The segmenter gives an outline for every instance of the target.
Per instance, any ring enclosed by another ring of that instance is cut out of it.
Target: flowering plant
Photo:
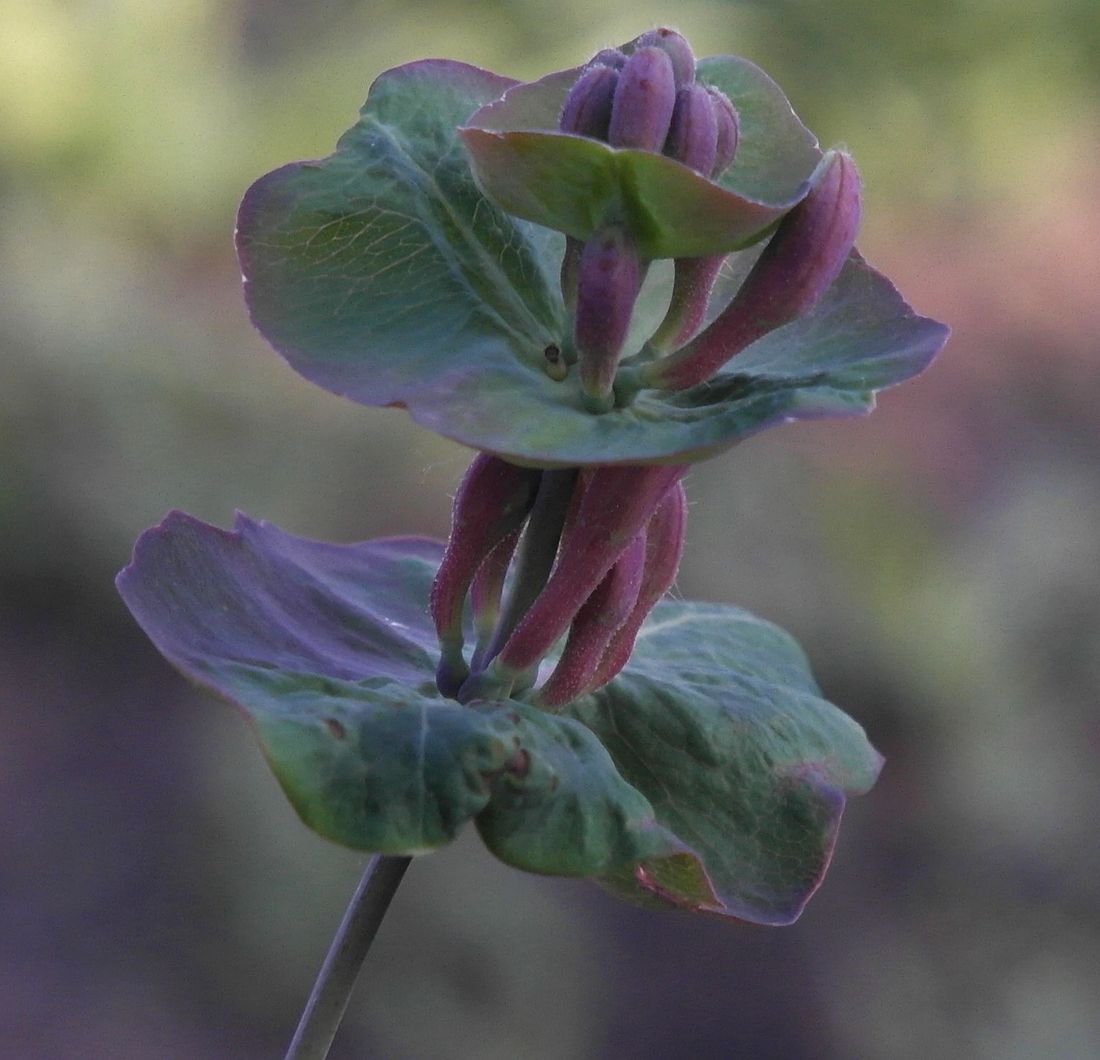
[[[345,546],[305,540],[241,516],[230,533],[175,512],[141,538],[118,586],[133,613],[163,654],[187,676],[246,712],[289,799],[310,828],[353,848],[406,858],[447,844],[468,821],[501,860],[528,871],[590,877],[632,901],[777,925],[792,922],[823,878],[846,799],[872,786],[881,762],[858,725],[820,696],[802,652],[783,631],[733,607],[664,600],[679,565],[687,513],[682,480],[689,465],[783,420],[869,412],[875,391],[920,372],[947,338],[944,326],[917,316],[853,248],[860,214],[860,177],[846,152],[821,152],[776,85],[748,61],[724,56],[698,62],[680,34],[660,28],[577,67],[525,85],[460,63],[431,59],[390,70],[375,81],[359,121],[327,159],[289,164],[258,180],[243,198],[236,234],[249,308],[259,331],[308,380],[367,405],[404,407],[421,424],[479,451],[458,490],[447,543],[405,537]]]

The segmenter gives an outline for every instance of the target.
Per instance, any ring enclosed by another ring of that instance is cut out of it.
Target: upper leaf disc
[[[286,794],[304,821],[324,836],[356,849],[415,854],[440,847],[472,820],[489,849],[508,864],[533,872],[595,877],[629,899],[776,925],[794,920],[816,888],[829,861],[846,796],[868,790],[882,762],[858,725],[822,698],[801,651],[786,633],[733,607],[666,601],[658,604],[640,632],[634,657],[610,684],[553,715],[518,700],[462,705],[440,696],[435,685],[436,639],[426,600],[443,549],[440,543],[407,537],[341,546],[303,539],[241,516],[229,532],[176,512],[138,539],[132,563],[118,576],[118,588],[134,616],[166,658],[193,681],[239,707],[247,715]]]
[[[293,163],[264,176],[249,189],[239,210],[237,240],[247,299],[255,326],[303,377],[366,405],[406,407],[418,423],[462,444],[538,466],[684,461],[706,457],[779,420],[865,412],[873,406],[872,390],[904,380],[924,367],[942,344],[947,329],[912,313],[888,281],[855,258],[812,315],[757,342],[731,363],[731,371],[695,391],[669,395],[647,390],[632,407],[595,416],[584,409],[576,371],[558,383],[546,373],[546,350],[564,344],[567,325],[558,279],[564,241],[559,233],[505,213],[479,191],[456,129],[516,82],[460,63],[432,59],[391,70],[375,81],[359,122],[324,160]],[[760,199],[769,179],[782,190],[773,206],[791,196],[817,153],[799,124],[787,147],[754,163],[754,145],[748,135],[725,189],[660,156],[628,163],[647,190],[637,202],[660,201],[662,181],[699,181],[717,195]],[[640,296],[626,357],[638,351],[667,307],[669,268],[658,262]],[[771,87],[759,100],[733,81],[750,67],[722,59],[701,62],[700,72],[735,97],[751,130],[755,105],[765,115],[781,111]],[[600,150],[597,142],[564,138]]]

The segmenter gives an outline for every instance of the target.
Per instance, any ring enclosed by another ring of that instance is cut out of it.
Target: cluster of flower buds
[[[532,699],[551,711],[609,682],[627,662],[643,620],[675,580],[682,550],[687,506],[680,481],[685,466],[605,467],[559,471],[520,468],[484,453],[474,459],[456,495],[450,536],[431,596],[431,610],[442,650],[436,682],[442,694],[466,702],[478,699],[502,699],[525,691],[537,682],[539,665],[564,635],[561,656]],[[470,600],[478,642],[467,662],[462,625],[463,607]]]
[[[577,361],[585,402],[593,412],[629,402],[640,388],[684,389],[704,382],[750,342],[808,312],[835,279],[852,249],[860,217],[860,181],[850,156],[830,150],[811,177],[807,197],[786,215],[735,300],[700,334],[724,255],[676,259],[671,303],[664,320],[645,345],[649,357],[643,367],[618,369],[634,306],[648,263],[640,257],[621,218],[611,217],[585,242],[568,236],[562,270],[562,290],[573,321],[571,358]],[[721,91],[697,81],[695,58],[688,42],[678,32],[662,27],[639,37],[628,55],[616,49],[602,50],[588,63],[568,93],[558,122],[562,132],[599,139],[615,147],[663,153],[711,180],[718,178],[735,160],[741,131],[737,109]]]
[[[629,56],[616,49],[606,49],[594,55],[570,90],[562,109],[559,125],[562,131],[602,140],[615,147],[665,153],[708,177],[718,176],[733,161],[738,139],[738,113],[726,96],[716,89],[696,83],[696,60],[688,42],[676,31],[662,27],[638,38]]]
[[[629,56],[614,48],[601,51],[589,62],[567,96],[558,122],[561,131],[605,141],[613,147],[663,153],[711,179],[725,170],[734,159],[739,135],[738,113],[724,93],[695,81],[695,57],[687,41],[673,30],[661,28],[640,37]],[[610,409],[615,375],[647,263],[642,261],[623,223],[608,217],[603,227],[583,243],[569,236],[562,271],[563,293],[574,320],[573,340],[583,391],[593,411]]]
[[[560,470],[524,469],[485,453],[474,460],[455,498],[452,531],[432,593],[431,608],[442,650],[436,682],[442,694],[466,702],[530,693],[534,703],[553,710],[607,683],[627,662],[641,623],[676,577],[683,541],[686,510],[681,480],[685,466],[606,466]],[[703,383],[746,345],[807,313],[836,278],[852,250],[860,215],[860,183],[849,156],[831,150],[812,174],[806,196],[783,218],[733,300],[704,328],[707,309],[725,255],[676,259],[671,302],[665,318],[646,344],[646,356],[620,366],[635,303],[649,264],[631,234],[631,219],[608,214],[584,241],[568,235],[560,280],[572,327],[552,365],[560,378],[576,363],[585,402],[596,413],[627,402],[642,388],[680,390]],[[722,92],[697,80],[695,56],[685,38],[664,27],[643,35],[627,48],[601,51],[585,66],[566,96],[559,118],[559,131],[602,141],[616,149],[661,153],[713,181],[735,162],[741,131],[738,111]],[[469,601],[478,642],[469,655],[464,641],[463,613]],[[561,641],[561,656],[540,685],[539,666]]]

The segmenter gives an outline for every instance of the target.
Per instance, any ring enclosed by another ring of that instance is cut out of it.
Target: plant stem
[[[489,647],[477,661],[476,669],[486,667],[502,648],[546,583],[554,563],[562,530],[577,477],[576,468],[545,470],[520,546],[512,587]]]
[[[328,951],[286,1055],[286,1060],[325,1060],[349,1001],[359,970],[411,859],[405,856],[385,856],[375,854],[369,861]]]

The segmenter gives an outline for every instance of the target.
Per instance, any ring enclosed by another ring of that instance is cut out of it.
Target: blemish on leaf
[[[562,357],[560,347],[555,344],[548,344],[543,351],[546,374],[556,381],[561,381],[565,379],[568,373],[568,366]]]
[[[525,749],[519,748],[506,766],[506,772],[519,779],[526,778],[530,768],[530,753]]]
[[[339,740],[344,740],[347,736],[347,732],[345,726],[340,722],[332,717],[323,719],[326,728],[330,735]]]

